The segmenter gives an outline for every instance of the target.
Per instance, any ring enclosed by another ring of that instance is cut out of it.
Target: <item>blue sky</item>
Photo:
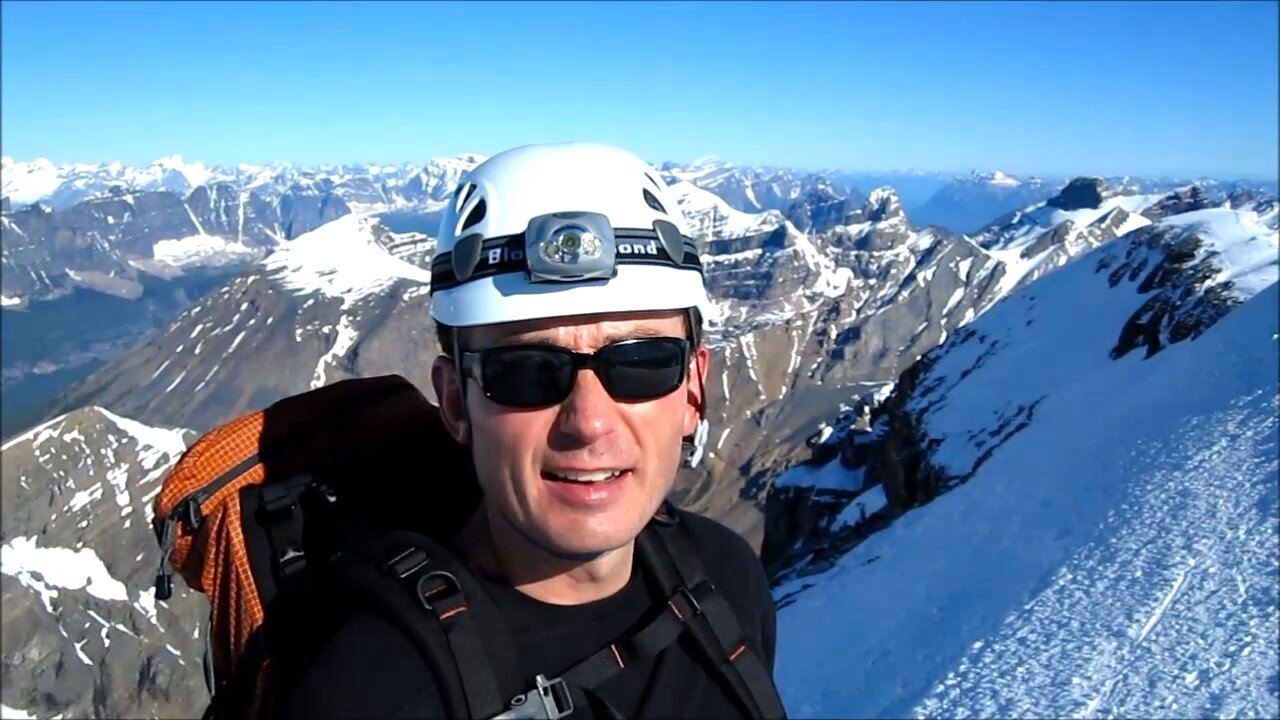
[[[0,43],[0,134],[4,154],[20,159],[145,163],[172,153],[211,164],[286,162],[413,162],[465,152],[491,153],[524,143],[579,139],[623,144],[654,162],[716,155],[734,162],[855,170],[911,168],[957,171],[998,168],[1016,173],[1277,176],[1277,2],[1241,2],[748,3],[372,4],[138,3],[4,2]]]

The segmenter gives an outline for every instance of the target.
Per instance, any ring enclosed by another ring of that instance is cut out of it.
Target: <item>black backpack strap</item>
[[[755,718],[786,718],[785,711],[772,678],[763,661],[750,647],[732,608],[707,576],[691,535],[675,513],[664,507],[637,539],[637,548],[642,560],[668,592],[686,589],[699,595],[698,610],[688,621],[695,640]]]
[[[426,610],[432,613],[442,629],[460,674],[470,717],[485,718],[495,714],[505,707],[504,697],[500,695],[498,681],[492,664],[485,650],[474,613],[469,606],[460,582],[454,574],[444,569],[402,572],[405,564],[418,562],[417,547],[391,561],[400,565],[400,579],[413,582],[417,599]],[[420,561],[430,563],[425,557]],[[416,582],[411,579],[418,574]]]
[[[635,633],[622,637],[561,673],[560,677],[573,686],[589,689],[595,687],[618,672],[643,660],[654,657],[671,644],[688,626],[687,622],[699,612],[700,603],[709,597],[710,585],[705,584],[691,591],[681,588],[662,605],[656,615],[643,627]]]
[[[266,532],[271,550],[271,570],[277,589],[286,586],[306,568],[306,554],[304,550],[304,514],[302,507],[304,494],[316,491],[317,484],[310,475],[300,474],[291,477],[284,481],[256,486],[260,495],[255,519]]]
[[[450,552],[427,537],[411,533],[394,533],[356,551],[342,554],[332,560],[333,573],[345,589],[358,597],[358,605],[376,612],[411,639],[432,668],[448,713],[455,717],[490,718],[507,707],[498,674],[508,669],[509,654],[496,647],[491,651],[484,639],[495,639],[498,620],[496,612],[477,618],[482,593],[467,591],[466,571]]]
[[[571,714],[576,706],[592,707],[597,717],[620,720],[620,714],[593,689],[609,678],[631,666],[656,656],[673,642],[688,626],[688,620],[699,612],[699,603],[710,589],[709,583],[692,591],[681,589],[664,603],[659,605],[655,614],[641,629],[618,639],[551,679],[543,675],[536,676],[534,688],[514,698],[504,713],[497,716],[493,720],[514,720],[520,718],[541,718],[554,720]]]

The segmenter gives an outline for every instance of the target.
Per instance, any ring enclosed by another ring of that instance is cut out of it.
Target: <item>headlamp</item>
[[[617,246],[612,227],[605,215],[585,212],[561,212],[532,218],[525,232],[526,255],[530,280],[534,282],[562,282],[613,278],[616,274]]]

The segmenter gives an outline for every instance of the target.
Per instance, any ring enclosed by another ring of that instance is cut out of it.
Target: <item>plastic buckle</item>
[[[409,547],[397,555],[387,563],[387,568],[399,579],[404,579],[420,570],[429,563],[429,558],[426,552],[416,547]]]
[[[690,589],[683,585],[681,585],[677,590],[677,595],[683,596],[693,610],[692,618],[702,614],[703,610],[700,604],[692,593]]]
[[[517,696],[510,701],[508,710],[496,716],[494,720],[555,720],[571,715],[574,710],[574,704],[568,687],[562,678],[548,679],[543,675],[536,675],[535,686],[532,690]]]
[[[203,519],[199,503],[194,498],[190,498],[175,510],[174,515],[177,521],[183,523],[189,532],[193,533],[199,530]]]
[[[293,511],[296,507],[296,498],[291,488],[285,488],[274,486],[264,486],[262,493],[262,509],[267,516],[273,518]]]
[[[545,717],[551,720],[555,720],[572,714],[574,707],[572,699],[567,685],[561,677],[549,680],[543,675],[537,675],[535,679],[535,687],[541,699],[546,712]]]
[[[306,554],[300,549],[296,547],[289,547],[282,552],[278,559],[278,563],[280,570],[282,576],[287,579],[291,579],[300,573],[306,566]]]

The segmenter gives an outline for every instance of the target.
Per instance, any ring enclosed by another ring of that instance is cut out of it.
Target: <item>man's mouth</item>
[[[559,471],[544,470],[542,474],[545,479],[556,481],[590,484],[606,482],[616,479],[630,471],[627,470],[604,470],[580,471],[558,470]]]

